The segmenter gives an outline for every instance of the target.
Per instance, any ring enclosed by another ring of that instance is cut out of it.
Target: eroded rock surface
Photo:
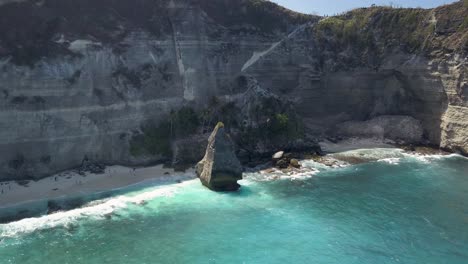
[[[368,125],[381,116],[406,116],[419,121],[423,131],[423,141],[453,151],[468,153],[468,112],[467,27],[464,23],[468,10],[462,1],[433,9],[396,9],[381,7],[354,10],[342,16],[324,18],[293,13],[268,1],[236,0],[140,0],[78,0],[5,0],[0,3],[0,180],[38,179],[60,171],[79,167],[84,157],[97,164],[118,164],[132,166],[159,163],[182,165],[201,159],[203,152],[194,147],[218,120],[224,120],[239,148],[237,152],[243,162],[255,162],[255,157],[264,157],[267,161],[278,148],[286,151],[309,149],[341,124],[348,122],[363,122]],[[397,125],[387,124],[385,131]],[[383,133],[383,137],[395,135],[391,133]]]
[[[348,136],[365,138],[388,139],[410,143],[422,144],[424,131],[420,121],[408,116],[380,116],[367,121],[349,121],[338,125],[335,133]]]
[[[223,123],[218,123],[208,140],[208,144],[204,158],[197,165],[197,175],[200,179],[203,185],[214,191],[237,191],[241,186],[236,182],[242,179],[242,172],[243,170],[240,162],[236,156],[234,150],[234,146],[232,140],[226,133]]]

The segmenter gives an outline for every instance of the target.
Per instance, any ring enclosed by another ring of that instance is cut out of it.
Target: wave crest
[[[54,228],[62,226],[67,228],[78,220],[86,218],[97,219],[105,219],[112,215],[116,210],[120,210],[126,208],[130,205],[143,205],[148,201],[160,197],[173,197],[181,184],[178,185],[161,187],[132,196],[126,196],[122,195],[106,199],[93,201],[80,208],[64,211],[57,212],[49,215],[39,216],[41,217],[23,219],[18,221],[0,225],[0,238],[12,238],[18,236],[16,235],[31,233],[36,231]]]

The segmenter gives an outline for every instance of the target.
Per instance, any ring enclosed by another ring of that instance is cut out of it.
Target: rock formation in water
[[[224,124],[218,123],[208,140],[208,144],[204,158],[197,164],[197,175],[202,183],[204,185],[214,191],[237,191],[241,186],[236,182],[242,179],[242,172],[243,170],[240,162],[236,156],[234,150],[234,146],[232,141],[225,131]]]
[[[357,136],[409,140],[416,144],[425,143],[468,154],[468,78],[467,61],[468,47],[467,1],[463,1],[433,9],[399,9],[384,7],[357,9],[339,16],[325,18],[294,13],[268,1],[256,0],[118,0],[9,0],[0,3],[0,180],[37,179],[62,170],[79,167],[85,156],[94,164],[142,165],[163,162],[182,168],[200,160],[204,152],[202,145],[217,120],[224,120],[238,146],[237,153],[242,162],[254,162],[259,156],[268,159],[278,149],[289,151],[314,149],[317,141],[330,136],[344,137]],[[409,138],[395,128],[402,123],[411,133]],[[361,124],[370,129],[366,131],[358,130]]]

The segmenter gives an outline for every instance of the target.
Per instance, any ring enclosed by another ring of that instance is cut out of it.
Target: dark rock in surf
[[[277,153],[272,157],[273,161],[273,165],[278,168],[283,169],[288,168],[290,164],[290,162],[292,158],[292,154],[290,153],[284,153],[284,152],[279,155],[281,153]],[[276,157],[278,158],[275,158]]]
[[[234,150],[234,146],[232,141],[225,131],[224,124],[218,123],[208,140],[208,144],[204,158],[197,164],[197,175],[200,179],[203,185],[214,191],[237,191],[241,186],[236,182],[242,179],[242,172],[243,170],[240,162],[236,156]]]
[[[294,168],[300,168],[301,166],[298,160],[296,159],[291,159],[290,162],[290,166]]]

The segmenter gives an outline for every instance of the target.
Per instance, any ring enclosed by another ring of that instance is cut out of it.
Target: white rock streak
[[[88,46],[95,45],[101,46],[102,44],[98,42],[94,42],[90,40],[82,39],[77,39],[79,40],[74,40],[74,41],[70,43],[69,50],[79,53],[87,51],[88,47]]]
[[[309,23],[308,23],[298,27],[281,40],[275,43],[274,43],[266,50],[258,52],[259,51],[254,51],[252,56],[243,66],[241,72],[243,72],[253,65],[259,60],[265,56],[266,56],[274,50],[281,44],[286,40],[291,38],[295,35],[300,31],[304,29],[305,27],[309,25]]]
[[[184,99],[189,101],[193,101],[195,99],[193,87],[190,87],[189,78],[189,76],[195,72],[194,70],[190,68],[186,70],[183,62],[182,53],[180,47],[180,45],[177,39],[177,35],[178,33],[175,29],[174,25],[171,21],[171,23],[173,34],[173,39],[177,62],[180,76],[182,77],[182,81],[184,90]]]

